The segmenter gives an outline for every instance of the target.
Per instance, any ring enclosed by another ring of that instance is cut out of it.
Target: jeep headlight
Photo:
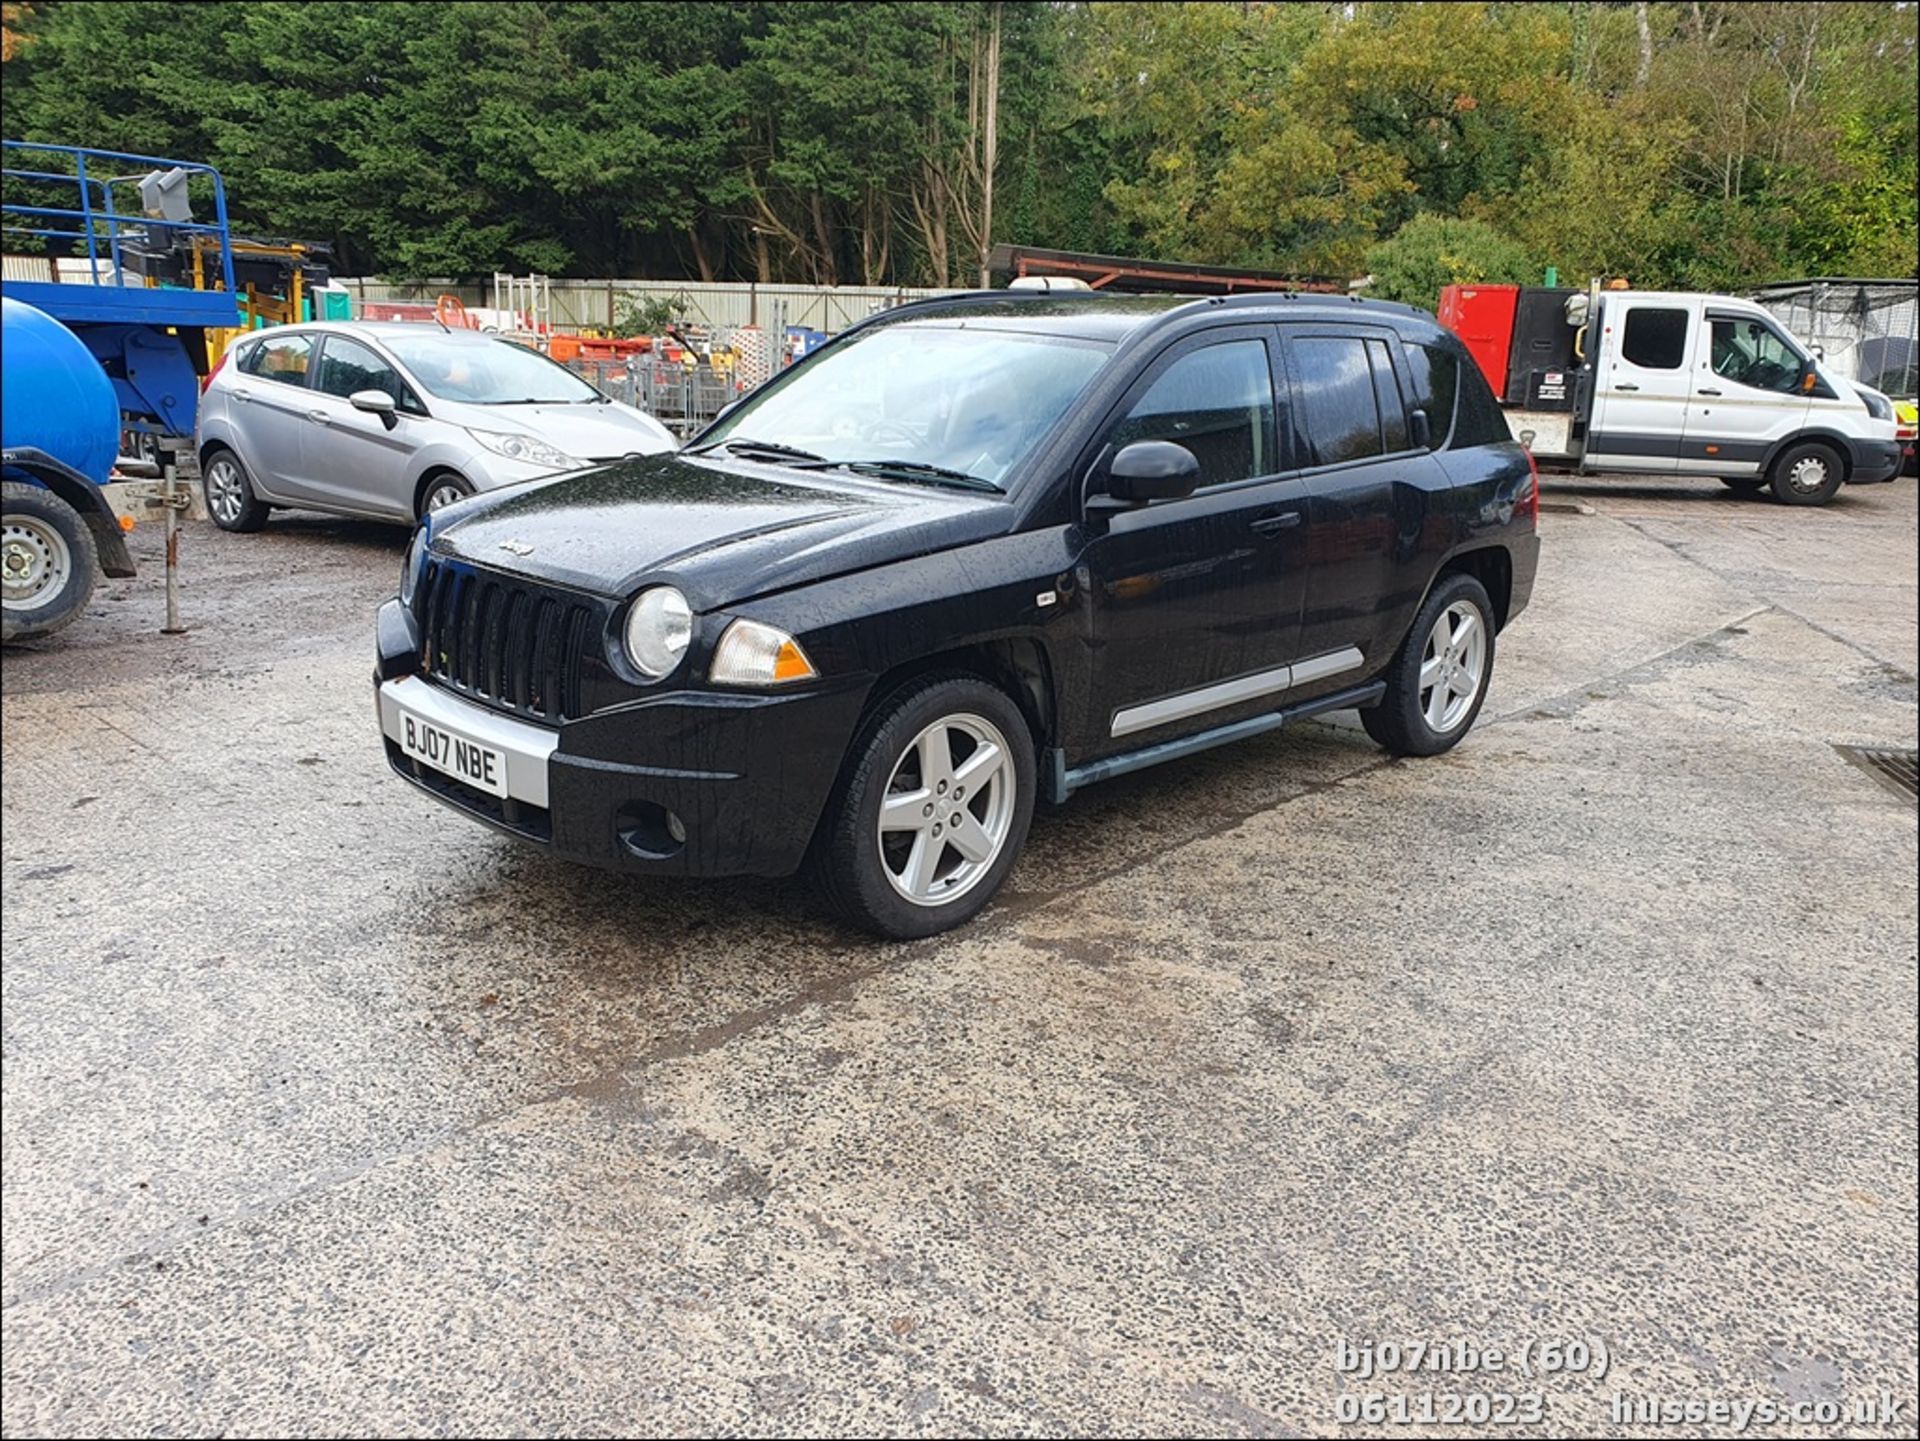
[[[796,641],[783,630],[741,617],[729,624],[715,651],[709,678],[715,684],[763,687],[801,681],[818,675],[816,670]]]
[[[399,597],[403,605],[411,607],[426,562],[428,543],[428,528],[423,525],[416,529],[405,555],[399,593]]]
[[[492,432],[474,429],[467,432],[484,448],[509,459],[554,470],[580,469],[584,467],[584,462],[535,437],[521,433]]]
[[[658,679],[677,667],[689,647],[692,631],[692,611],[684,595],[672,586],[659,586],[643,591],[630,606],[625,628],[625,644],[628,655],[637,669],[649,679]]]

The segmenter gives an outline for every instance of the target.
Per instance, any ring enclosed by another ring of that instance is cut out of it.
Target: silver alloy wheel
[[[1005,844],[1015,812],[1017,777],[1011,750],[1001,730],[980,715],[967,713],[945,716],[920,732],[896,761],[880,808],[877,831],[882,868],[894,890],[911,903],[928,907],[948,904],[969,892],[991,870]]]
[[[1788,473],[1788,483],[1797,493],[1812,494],[1821,490],[1828,484],[1830,473],[1828,462],[1819,454],[1809,454],[1804,456],[1791,467]]]
[[[1486,677],[1486,627],[1478,608],[1465,600],[1450,605],[1437,619],[1427,639],[1420,671],[1419,687],[1420,705],[1427,724],[1436,734],[1446,734],[1461,725],[1471,711]]]
[[[436,485],[428,492],[425,503],[425,512],[429,514],[466,497],[469,492],[457,482],[446,481]]]
[[[72,555],[66,541],[53,526],[28,515],[8,515],[0,527],[0,600],[7,609],[20,610],[36,609],[61,592],[72,573]]]
[[[205,473],[206,500],[209,508],[223,525],[230,526],[238,522],[246,504],[246,483],[235,460],[223,453],[210,462]]]

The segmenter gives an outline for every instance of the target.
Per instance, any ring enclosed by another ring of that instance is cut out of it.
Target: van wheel
[[[1790,447],[1777,458],[1769,474],[1770,488],[1777,499],[1789,505],[1814,506],[1826,504],[1838,491],[1844,479],[1841,457],[1830,447],[1817,442],[1804,442]]]
[[[837,909],[852,923],[890,939],[914,939],[956,927],[983,909],[1004,881],[1025,843],[1037,788],[1034,746],[1023,712],[1003,691],[973,676],[945,675],[910,681],[878,705],[849,750],[849,767],[813,862],[815,878]]]
[[[0,486],[0,640],[11,642],[52,634],[79,616],[90,597],[98,569],[97,545],[90,527],[72,507],[44,486],[9,481]]]
[[[249,475],[235,452],[220,447],[206,459],[202,479],[208,513],[219,528],[236,533],[257,532],[266,524],[270,509],[255,493]]]
[[[1435,585],[1385,674],[1387,692],[1377,706],[1359,712],[1364,728],[1375,741],[1398,756],[1433,756],[1451,749],[1470,729],[1485,698],[1494,664],[1495,642],[1492,607],[1482,584],[1470,575],[1454,574]]]

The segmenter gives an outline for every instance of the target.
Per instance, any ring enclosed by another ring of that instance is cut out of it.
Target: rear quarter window
[[[1411,391],[1411,404],[1428,412],[1430,433],[1429,448],[1437,451],[1448,446],[1453,428],[1460,361],[1454,353],[1441,346],[1402,342],[1402,349]]]
[[[1491,444],[1509,444],[1514,440],[1506,418],[1477,364],[1467,363],[1456,366],[1458,395],[1453,433],[1449,448],[1459,449]]]

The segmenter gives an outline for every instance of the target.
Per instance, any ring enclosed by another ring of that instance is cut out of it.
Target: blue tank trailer
[[[121,518],[160,501],[153,488],[111,482],[123,435],[131,433],[139,450],[185,448],[193,433],[201,385],[219,346],[218,337],[271,311],[293,265],[293,294],[327,280],[314,247],[236,243],[229,227],[224,183],[216,169],[196,162],[79,147],[0,141],[0,223],[9,253],[37,249],[85,273],[76,278],[0,281],[4,305],[4,388],[0,392],[0,451],[4,451],[4,538],[0,546],[5,641],[46,635],[72,620],[85,606],[97,574],[133,575]],[[194,219],[195,202],[211,204],[211,222]],[[181,497],[170,490],[165,500],[177,514]]]

